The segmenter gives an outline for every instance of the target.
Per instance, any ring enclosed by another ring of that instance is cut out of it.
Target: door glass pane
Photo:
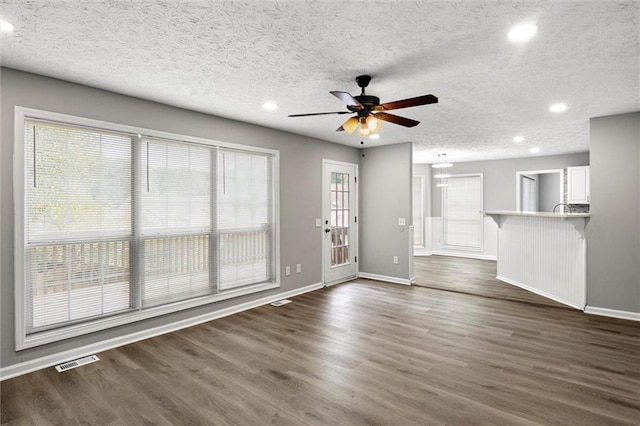
[[[332,172],[331,175],[331,260],[331,266],[338,266],[350,263],[349,254],[350,208],[349,210],[349,182],[350,174]]]

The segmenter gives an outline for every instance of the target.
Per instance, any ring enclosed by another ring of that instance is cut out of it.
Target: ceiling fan
[[[351,117],[342,124],[336,131],[346,131],[351,135],[360,124],[360,135],[367,136],[378,131],[381,126],[380,120],[389,122],[406,127],[414,127],[421,122],[389,113],[385,111],[436,103],[438,102],[438,98],[430,94],[381,104],[378,97],[365,94],[365,89],[373,78],[369,75],[361,75],[355,78],[358,85],[362,89],[360,96],[353,96],[347,92],[339,91],[330,91],[331,94],[347,104],[347,111],[327,112],[300,114],[293,114],[288,117],[296,117],[320,115],[341,114],[349,114],[356,113],[356,116]]]

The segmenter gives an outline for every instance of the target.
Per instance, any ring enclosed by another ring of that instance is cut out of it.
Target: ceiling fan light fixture
[[[359,136],[368,136],[381,130],[383,121],[409,128],[417,126],[420,122],[415,120],[389,113],[387,111],[430,104],[438,103],[438,98],[430,94],[380,104],[379,97],[365,94],[365,90],[372,77],[368,75],[361,75],[355,78],[358,85],[362,90],[361,94],[354,97],[350,93],[342,91],[330,91],[329,93],[344,102],[347,108],[343,111],[291,114],[287,117],[297,117],[342,114],[356,114],[353,123],[349,120],[335,130],[339,132],[344,131],[351,133],[359,126]]]
[[[381,121],[376,118],[372,115],[370,115],[366,117],[365,121],[368,128],[371,132],[376,132],[380,129],[382,125]]]
[[[343,130],[350,134],[352,134],[358,126],[359,121],[357,117],[351,117],[344,122],[341,127]]]

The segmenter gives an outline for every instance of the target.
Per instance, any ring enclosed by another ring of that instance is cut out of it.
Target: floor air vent
[[[82,366],[88,364],[99,361],[99,359],[96,355],[92,355],[86,357],[75,360],[60,364],[55,367],[58,372],[62,372]]]
[[[283,299],[271,303],[272,306],[274,306],[278,307],[286,304],[291,303],[291,300],[287,299]]]

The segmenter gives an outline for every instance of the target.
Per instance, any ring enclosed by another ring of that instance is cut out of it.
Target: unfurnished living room
[[[640,418],[640,1],[412,1],[16,0],[0,0],[0,416],[2,425],[265,425],[432,425],[444,424],[637,425]]]

